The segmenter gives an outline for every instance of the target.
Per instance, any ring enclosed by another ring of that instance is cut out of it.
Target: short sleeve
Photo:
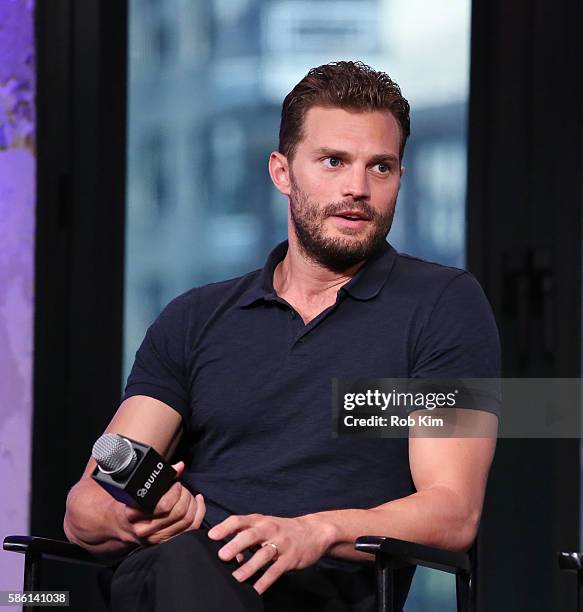
[[[501,374],[500,344],[498,331],[491,307],[480,285],[473,275],[464,271],[449,281],[441,292],[433,306],[416,343],[411,378],[445,379],[476,378],[499,379]],[[494,405],[499,406],[500,395],[498,381],[492,387],[496,392]]]
[[[122,399],[137,395],[144,395],[160,400],[174,409],[186,420],[190,414],[188,387],[186,381],[185,349],[188,327],[190,301],[185,294],[170,302],[149,328],[136,354],[134,363]]]

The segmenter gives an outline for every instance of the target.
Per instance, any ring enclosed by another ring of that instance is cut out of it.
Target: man
[[[499,351],[495,322],[479,284],[466,272],[401,255],[385,242],[393,217],[403,169],[401,163],[409,129],[409,105],[389,77],[358,62],[340,62],[314,68],[290,93],[283,103],[279,148],[269,159],[269,173],[277,189],[289,199],[288,240],[272,252],[264,268],[233,280],[194,289],[172,301],[150,328],[137,354],[122,403],[107,429],[148,443],[169,459],[181,438],[190,455],[175,466],[181,475],[150,516],[117,503],[89,478],[95,464],[91,459],[80,482],[70,491],[64,525],[68,538],[95,553],[113,555],[131,551],[111,580],[113,609],[367,611],[374,607],[374,572],[368,555],[354,551],[354,540],[361,535],[381,534],[456,550],[468,549],[476,536],[495,437],[382,439],[332,438],[330,420],[331,382],[333,378],[427,378],[498,377]],[[407,569],[398,576],[398,596],[403,606],[413,573]],[[486,413],[495,431],[496,415]]]

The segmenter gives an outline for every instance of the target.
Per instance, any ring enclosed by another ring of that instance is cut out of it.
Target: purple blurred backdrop
[[[33,18],[34,0],[0,0],[0,491],[0,536],[28,533],[28,512],[30,487],[32,412],[32,387],[34,243],[35,204],[35,183],[34,94],[35,88]],[[0,551],[0,589],[22,589],[23,560],[17,554]]]

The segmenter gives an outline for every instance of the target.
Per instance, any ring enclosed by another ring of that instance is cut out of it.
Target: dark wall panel
[[[472,30],[472,66],[469,125],[468,265],[481,281],[493,305],[500,328],[503,350],[503,374],[507,377],[578,377],[580,372],[581,332],[581,236],[582,172],[583,52],[580,28],[583,21],[581,3],[522,0],[474,0]],[[549,611],[575,609],[575,578],[557,570],[556,551],[579,549],[579,440],[499,440],[485,505],[480,541],[480,611],[507,610]]]
[[[79,478],[93,444],[119,401],[121,378],[124,219],[125,213],[126,16],[126,2],[39,0],[36,17],[38,60],[38,191],[36,261],[36,287],[33,486],[31,534],[62,537],[62,522],[67,491]],[[46,564],[54,585],[73,570],[62,564]],[[72,585],[71,592],[84,593],[84,587]],[[76,609],[91,609],[85,603]],[[95,580],[86,583],[95,589]]]

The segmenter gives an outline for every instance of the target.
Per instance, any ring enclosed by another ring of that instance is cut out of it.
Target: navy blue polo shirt
[[[500,374],[499,338],[491,309],[477,280],[468,272],[400,254],[387,243],[338,292],[336,302],[306,325],[290,305],[275,293],[272,282],[274,269],[287,253],[287,241],[275,248],[263,268],[238,278],[195,288],[173,300],[150,327],[136,357],[123,398],[141,394],[161,400],[182,415],[191,456],[183,480],[191,490],[205,495],[208,523],[216,524],[231,514],[258,513],[289,517],[331,509],[369,508],[415,492],[408,461],[408,439],[332,438],[331,407],[333,378],[459,378],[497,378]]]

